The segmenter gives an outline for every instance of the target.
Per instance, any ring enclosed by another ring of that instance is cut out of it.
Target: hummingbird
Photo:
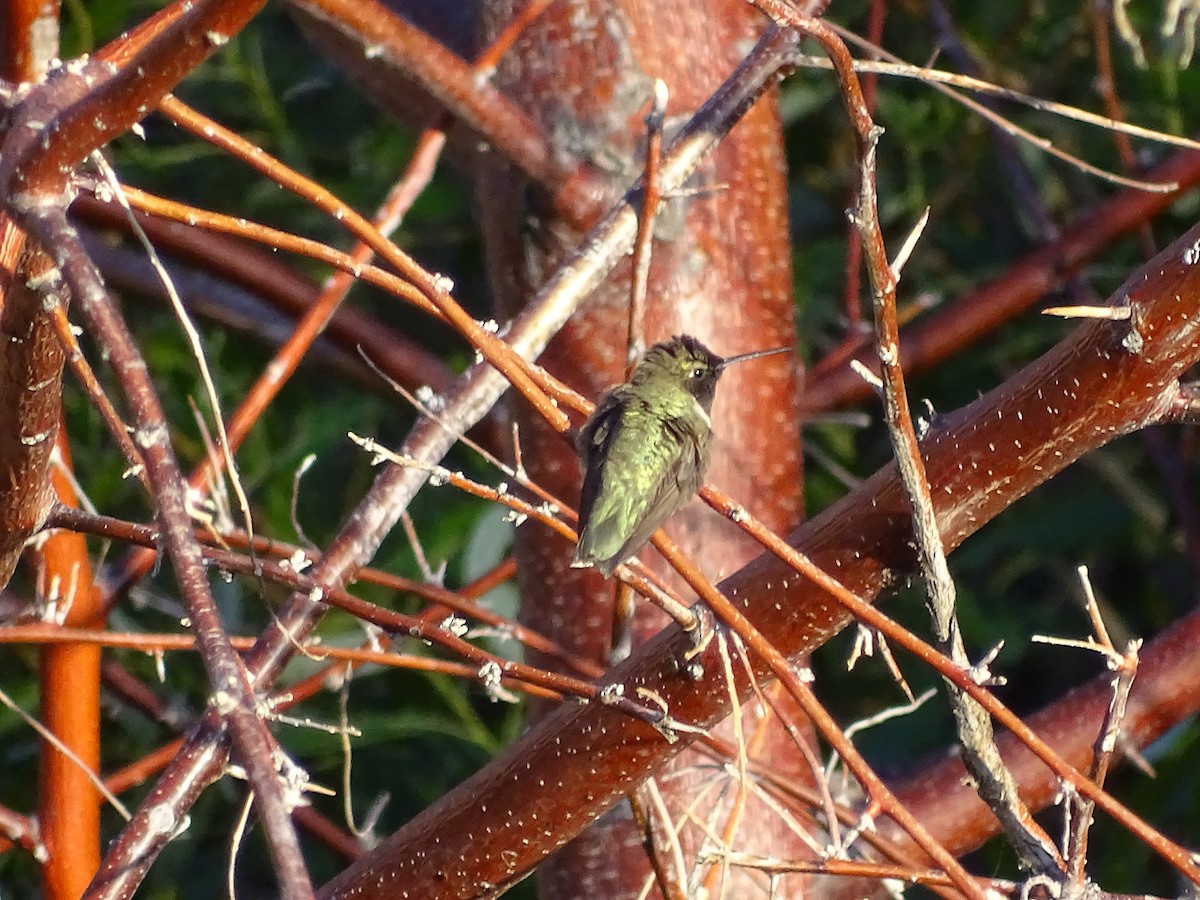
[[[595,567],[606,577],[648,543],[655,530],[699,491],[710,461],[713,436],[711,410],[719,377],[730,364],[789,350],[785,347],[721,358],[692,336],[680,335],[650,347],[628,381],[605,392],[577,435],[576,446],[584,471],[579,513],[579,536],[571,567]]]

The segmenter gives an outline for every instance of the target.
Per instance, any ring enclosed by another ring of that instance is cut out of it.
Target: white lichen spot
[[[608,705],[612,705],[616,703],[624,696],[625,690],[624,685],[620,683],[606,685],[600,692],[599,698],[602,703]]]
[[[165,802],[152,807],[147,816],[147,827],[152,833],[161,834],[171,834],[174,830],[177,821],[172,807]]]
[[[452,615],[447,617],[439,623],[439,628],[444,631],[456,637],[460,638],[465,636],[469,630],[468,623],[461,617]]]
[[[140,449],[147,450],[165,442],[166,436],[166,431],[164,426],[160,425],[155,425],[144,428],[138,429],[133,432],[132,436],[135,443]]]
[[[1195,265],[1200,262],[1200,239],[1197,239],[1192,245],[1184,250],[1182,260],[1187,265]]]
[[[379,58],[384,54],[385,48],[382,44],[376,43],[364,45],[364,58],[369,60]]]
[[[312,566],[312,561],[307,555],[303,549],[298,548],[286,562],[293,572],[301,573]]]
[[[1123,338],[1121,342],[1123,347],[1130,353],[1134,355],[1139,355],[1142,351],[1144,347],[1144,339],[1138,326],[1138,319],[1135,315],[1130,321],[1130,329]]]
[[[228,35],[215,30],[210,30],[205,33],[206,39],[211,46],[216,47],[220,47],[226,44],[229,39]]]
[[[23,445],[28,446],[36,446],[44,442],[51,436],[52,432],[50,430],[26,436],[21,436],[20,440]]]
[[[485,687],[493,688],[500,686],[502,674],[499,664],[494,661],[488,661],[483,664],[478,671],[478,676]]]
[[[414,395],[419,402],[427,409],[432,412],[438,412],[444,409],[445,402],[443,397],[437,393],[429,385],[422,385],[415,390]]]

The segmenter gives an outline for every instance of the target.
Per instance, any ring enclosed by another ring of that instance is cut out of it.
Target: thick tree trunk
[[[559,152],[576,156],[611,175],[613,197],[639,175],[644,164],[647,111],[655,77],[663,79],[670,91],[667,125],[698,107],[739,61],[766,22],[739,0],[583,2],[552,4],[501,63],[495,82],[555,138]],[[721,355],[795,343],[782,140],[774,94],[757,104],[697,175],[692,193],[667,200],[660,213],[653,251],[645,332],[648,345],[676,333],[692,333]],[[732,367],[721,381],[713,416],[717,440],[709,479],[741,500],[774,528],[785,531],[799,520],[801,461],[797,424],[798,370],[786,354]],[[489,268],[498,302],[506,314],[513,312],[576,243],[579,234],[552,216],[548,202],[498,158],[480,172],[479,191]],[[563,541],[531,528],[521,532],[518,550],[524,620],[578,654],[603,663],[609,651],[613,586],[593,572],[567,569],[571,548]],[[636,897],[650,869],[626,803],[540,868],[543,897]],[[541,362],[590,397],[621,379],[625,364],[631,267],[620,267],[551,345]],[[696,502],[672,520],[666,529],[714,581],[734,571],[757,552],[733,526]],[[702,795],[707,799],[691,812],[722,834],[735,793],[708,760],[686,752],[660,780],[675,819]],[[568,443],[518,408],[524,457],[533,477],[569,503],[578,500],[579,466]],[[799,850],[778,819],[752,803],[731,838],[741,850],[794,857]],[[752,753],[769,757],[783,733],[772,719],[754,716],[747,724]],[[491,30],[508,22],[519,4],[500,0],[486,4],[485,20]],[[662,616],[644,604],[637,613],[635,641],[661,628]],[[690,826],[683,841],[689,865],[703,835]]]

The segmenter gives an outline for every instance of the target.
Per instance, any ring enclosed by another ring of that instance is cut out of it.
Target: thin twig
[[[811,20],[802,26],[823,46],[835,70],[858,142],[860,178],[856,207],[848,214],[861,232],[872,289],[877,354],[881,363],[884,418],[898,468],[912,507],[913,530],[917,540],[920,568],[926,583],[937,643],[961,668],[971,669],[954,611],[955,589],[949,572],[930,489],[908,403],[899,353],[899,328],[896,316],[896,273],[888,261],[879,223],[875,185],[876,148],[882,130],[874,123],[865,104],[850,54],[831,26]],[[960,737],[967,752],[963,759],[979,785],[980,796],[990,805],[1025,864],[1039,872],[1061,872],[1062,860],[1053,843],[1020,800],[1015,780],[1004,764],[995,745],[991,721],[980,706],[948,681]],[[802,24],[794,14],[783,17],[785,21]]]
[[[721,839],[719,843],[723,848],[732,846],[745,815],[749,782],[747,746],[744,730],[742,705],[738,694],[728,645],[729,641],[723,628],[716,631],[716,642],[726,689],[730,699],[730,722],[732,726],[735,755],[734,775],[735,791]],[[716,887],[720,886],[720,896],[724,896],[730,888],[730,875],[728,863],[723,859],[719,866],[710,871],[704,884],[708,896],[716,895]],[[738,640],[738,647],[745,646]],[[714,807],[714,812],[720,807]]]
[[[249,502],[233,457],[234,451],[227,432],[218,394],[200,337],[188,314],[171,278],[157,251],[136,219],[115,172],[101,153],[97,151],[92,154],[92,163],[96,165],[119,204],[127,215],[130,227],[143,247],[169,298],[175,315],[183,330],[197,366],[217,431],[218,444],[229,480],[233,487],[247,532],[253,535],[253,523]]]
[[[1040,111],[1044,111],[1087,124],[1145,139],[1190,149],[1200,149],[1200,142],[1189,138],[1142,127],[1095,114],[1067,105],[1045,100],[964,75],[905,63],[881,48],[866,45],[860,37],[829,23],[843,38],[865,46],[873,53],[879,54],[889,61],[854,60],[852,64],[856,72],[883,74],[919,80],[946,91],[959,102],[967,105],[984,117],[1035,145],[1056,155],[1092,174],[1125,186],[1156,192],[1173,189],[1165,183],[1139,181],[1125,178],[1090,165],[1051,146],[1048,141],[1037,137],[988,111],[984,112],[977,104],[950,91],[947,85],[1012,100]],[[833,66],[826,57],[797,55],[796,66],[831,70]]]
[[[108,788],[100,778],[71,748],[67,746],[53,733],[43,726],[41,722],[27,712],[2,690],[0,690],[0,701],[35,731],[43,739],[75,764],[97,790],[126,821],[130,820],[131,816],[127,808]],[[59,630],[56,626],[55,631]]]
[[[635,791],[629,794],[628,798],[635,822],[642,837],[643,847],[650,862],[654,878],[665,900],[687,900],[682,884],[687,879],[681,849],[670,819],[654,779],[648,779]],[[660,837],[660,833],[669,836],[665,840]]]
[[[1104,622],[1085,566],[1079,566],[1078,571],[1085,598],[1085,604],[1097,643],[1094,648],[1104,655],[1109,667],[1117,673],[1113,683],[1113,695],[1093,747],[1093,756],[1088,775],[1091,782],[1103,786],[1115,752],[1119,747],[1121,730],[1129,697],[1139,665],[1140,640],[1130,641],[1123,654],[1116,651]],[[1095,805],[1093,800],[1071,790],[1069,807],[1071,827],[1064,850],[1068,865],[1069,883],[1079,892],[1085,885],[1088,841]]]
[[[648,280],[656,221],[662,194],[659,182],[662,148],[662,135],[669,94],[666,83],[661,79],[655,79],[650,111],[645,118],[647,129],[647,144],[640,214],[637,233],[634,243],[634,260],[628,328],[626,363],[626,378],[630,377],[634,368],[646,351],[646,343],[644,327]]]
[[[837,806],[833,798],[825,772],[813,748],[792,719],[772,697],[768,691],[764,691],[755,678],[745,646],[737,634],[733,633],[731,638],[738,651],[738,657],[747,678],[752,685],[755,694],[764,709],[770,709],[775,718],[782,724],[793,745],[805,760],[817,789],[821,806],[825,814],[830,846],[833,854],[839,856],[845,852]],[[824,856],[827,849],[816,846],[807,832],[799,832],[806,843],[812,843],[813,851]]]

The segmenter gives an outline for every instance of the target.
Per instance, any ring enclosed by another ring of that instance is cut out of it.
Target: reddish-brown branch
[[[0,76],[14,82],[28,82],[44,73],[50,61],[58,57],[59,15],[61,5],[40,0],[13,0],[0,5]]]
[[[554,0],[528,0],[484,51],[476,57],[473,68],[477,75],[490,78],[500,60],[511,48],[516,41]]]
[[[244,241],[186,224],[189,208],[176,204],[182,211],[179,222],[135,211],[134,217],[156,247],[248,289],[293,318],[302,319],[316,302],[320,290],[309,280],[269,254]],[[359,347],[381,370],[405,386],[428,385],[439,393],[451,384],[451,376],[443,362],[391,327],[354,308],[345,306],[338,309],[329,326],[329,336],[349,353],[356,353]],[[116,203],[104,203],[89,195],[81,195],[72,206],[72,211],[88,222],[129,232],[130,228],[126,214]],[[391,289],[399,280],[392,276],[380,279],[380,285]],[[330,261],[345,254],[330,253]]]
[[[1061,239],[1034,252],[1010,267],[1004,276],[953,303],[929,313],[900,332],[900,362],[908,375],[923,371],[960,350],[975,344],[981,337],[1028,308],[1119,237],[1156,215],[1200,181],[1200,152],[1180,151],[1146,174],[1147,180],[1178,183],[1177,190],[1164,194],[1129,189],[1104,202],[1063,231]],[[806,411],[812,412],[839,407],[869,399],[872,389],[848,365],[852,357],[878,372],[874,354],[865,344],[857,353],[838,354],[818,363],[811,372],[802,402]]]
[[[142,784],[161,770],[180,754],[185,746],[185,739],[181,737],[171,741],[132,763],[109,775],[105,780],[107,787],[115,793],[120,793],[134,786]]]
[[[358,839],[320,814],[311,807],[300,807],[292,814],[295,822],[320,841],[323,845],[337,853],[346,862],[350,862],[358,858],[364,850]]]
[[[67,627],[45,624],[0,626],[0,644],[60,645],[64,647],[87,647],[98,651],[101,647],[133,649],[149,653],[177,650],[197,650],[196,638],[186,634],[132,634],[77,627]],[[472,678],[478,677],[481,662],[499,662],[492,654],[481,653],[472,665],[433,658],[365,649],[321,646],[315,643],[302,647],[313,659],[343,662],[365,663]],[[365,612],[371,604],[353,605],[363,621],[371,621],[391,631],[426,639],[438,632],[435,627],[410,624],[420,620],[404,616],[398,618],[376,606],[373,614]],[[529,693],[542,698],[559,699],[559,691],[527,685],[515,679],[504,679],[503,686],[516,690],[529,689]],[[245,651],[253,647],[254,637],[230,636],[230,643],[236,649]],[[568,688],[581,683],[559,679],[556,686]],[[139,707],[149,709],[146,696],[136,695]],[[268,569],[263,575],[275,575],[279,570]],[[249,572],[253,567],[247,563],[240,567]],[[135,700],[135,695],[125,693],[127,699]]]
[[[241,217],[225,215],[174,202],[127,186],[124,191],[131,208],[140,213],[147,213],[164,219],[186,224],[190,228],[197,228],[254,240],[272,247],[302,254],[338,267],[342,273],[350,273],[366,282],[383,288],[412,304],[425,313],[440,317],[438,310],[419,290],[405,280],[375,266],[357,261],[349,254],[333,249],[322,243],[248,221]],[[128,215],[119,204],[113,213]]]
[[[104,390],[82,351],[71,326],[66,307],[57,303],[51,311],[54,328],[67,361],[84,391],[105,422],[125,458],[130,470],[150,492],[151,488],[140,451],[133,442],[127,426]]]
[[[1110,35],[1109,4],[1099,0],[1090,5],[1088,13],[1091,24],[1097,70],[1097,76],[1094,83],[1095,89],[1102,99],[1106,115],[1115,121],[1125,121],[1125,109],[1118,92],[1116,72],[1113,63]],[[1111,138],[1121,163],[1122,169],[1126,174],[1135,174],[1138,166],[1130,136],[1118,131],[1112,131]],[[1144,256],[1149,259],[1157,251],[1152,229],[1148,220],[1138,229]]]
[[[259,10],[266,0],[189,0],[177,3],[143,23],[129,39],[130,54],[102,53],[69,66],[59,77],[43,83],[21,102],[5,141],[5,157],[0,173],[8,204],[28,205],[35,196],[66,196],[69,173],[92,152],[140,121],[180,80],[238,32]],[[41,137],[47,133],[55,136],[47,147]]]
[[[598,176],[588,167],[577,163],[566,165],[521,108],[480,76],[469,63],[376,0],[293,0],[295,10],[371,51],[366,55],[379,58],[420,83],[444,109],[490,143],[531,178],[547,187],[557,209],[579,227],[592,224],[605,208],[597,204],[601,193]]]
[[[1091,321],[997,390],[942,420],[921,445],[944,540],[951,549],[1029,491],[1090,450],[1163,415],[1175,397],[1175,380],[1196,361],[1195,322],[1200,320],[1200,268],[1185,262],[1185,255],[1200,238],[1197,227],[1125,283],[1118,295],[1137,305],[1142,343],[1137,354],[1124,347],[1130,323]],[[509,884],[584,823],[677,751],[650,728],[595,707],[560,709],[475,777],[446,796],[325,889],[324,896],[339,896],[354,886],[360,897],[383,896],[397,882],[414,892],[446,892],[477,883]],[[859,597],[869,599],[914,567],[908,502],[894,468],[888,467],[792,536],[792,543]],[[721,586],[780,651],[790,655],[810,650],[848,623],[848,613],[776,559],[761,557]],[[675,672],[676,661],[688,648],[688,637],[672,628],[657,638],[608,676],[613,683],[653,687],[676,718],[706,728],[729,708],[712,651],[704,656],[705,674],[700,684],[686,682]],[[1191,872],[1194,864],[1162,847],[1182,870]],[[568,823],[553,811],[571,808],[576,816]],[[493,819],[481,818],[480,807],[497,813]],[[467,869],[461,854],[470,846]]]

